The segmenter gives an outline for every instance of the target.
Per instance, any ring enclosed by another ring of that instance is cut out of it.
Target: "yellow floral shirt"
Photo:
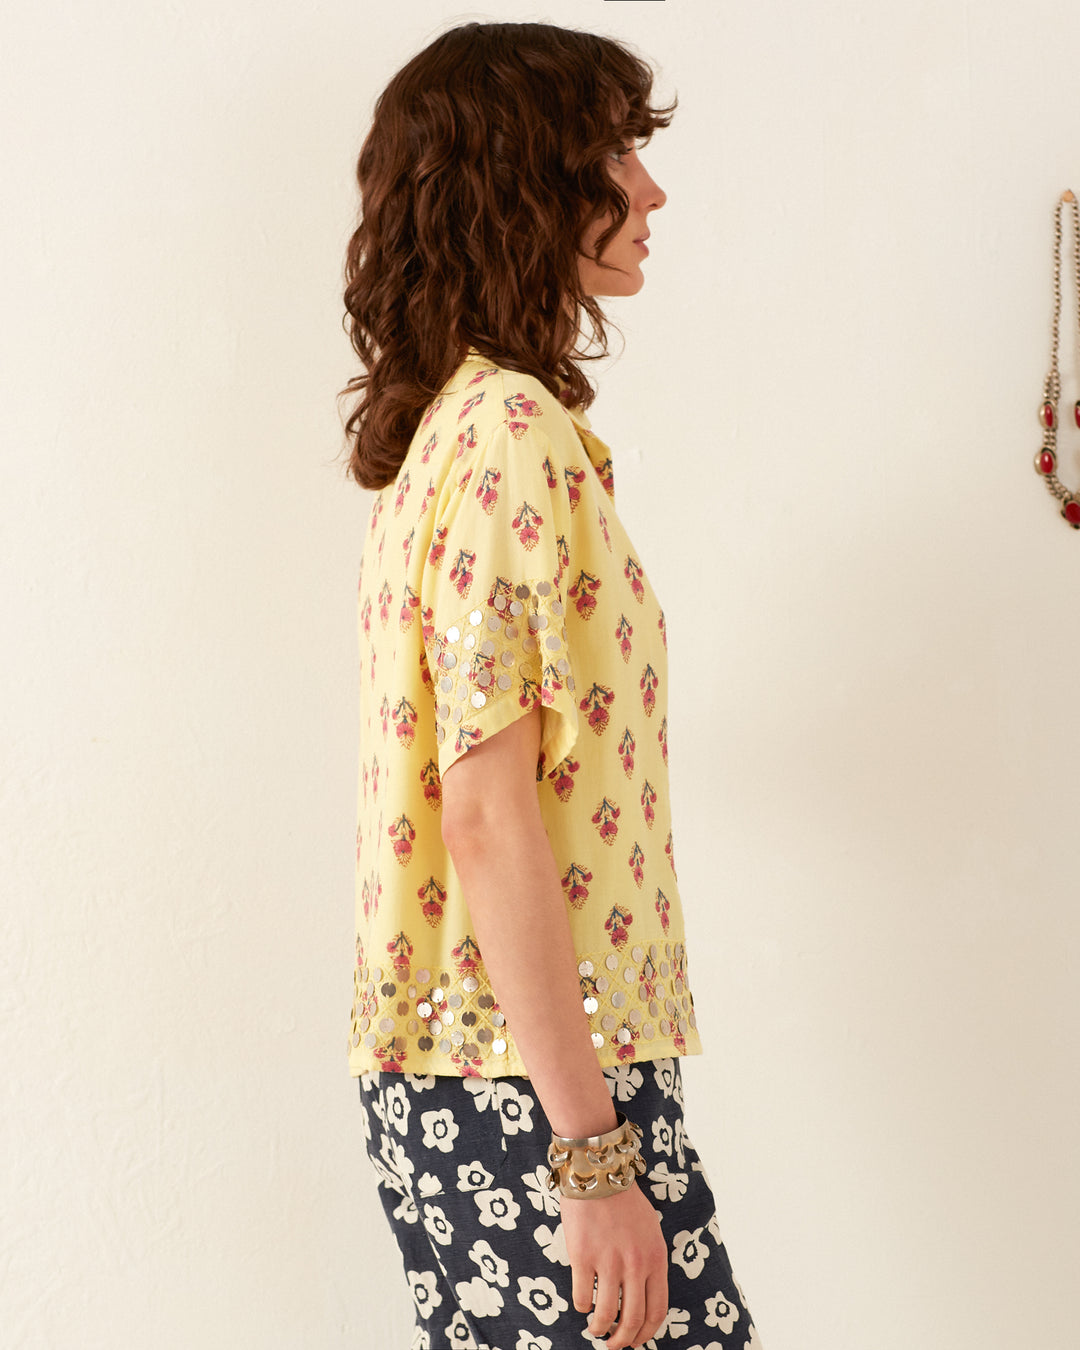
[[[667,771],[667,670],[664,616],[634,546],[615,512],[611,456],[580,409],[568,409],[535,378],[493,365],[470,348],[462,366],[425,412],[394,483],[375,497],[362,557],[359,588],[361,757],[358,789],[356,951],[349,1059],[353,1076],[372,1069],[492,1077],[527,1073],[488,979],[462,889],[441,836],[441,776],[462,754],[536,707],[542,709],[537,795],[564,889],[577,957],[583,1003],[601,1065],[699,1052],[673,854]]]

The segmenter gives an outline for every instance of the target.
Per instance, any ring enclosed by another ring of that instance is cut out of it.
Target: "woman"
[[[357,956],[349,1067],[360,1080],[365,1138],[418,1313],[413,1349],[560,1350],[586,1342],[616,1350],[676,1337],[682,1350],[759,1346],[722,1243],[708,1182],[683,1127],[679,1056],[699,1052],[673,858],[667,785],[666,642],[663,613],[615,507],[611,457],[584,414],[594,395],[574,349],[582,308],[605,341],[597,295],[633,295],[642,287],[648,216],[666,201],[635,151],[675,110],[650,108],[651,70],[615,41],[546,24],[468,24],[445,33],[400,70],[380,97],[357,166],[364,211],[346,258],[348,329],[367,373],[352,379],[350,473],[376,495],[361,563],[361,756],[357,845]]]

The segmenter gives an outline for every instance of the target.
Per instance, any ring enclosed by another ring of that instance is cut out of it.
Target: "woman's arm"
[[[540,712],[536,710],[470,750],[450,767],[443,778],[442,833],[463,889],[488,974],[552,1129],[560,1135],[582,1138],[614,1129],[617,1116],[591,1041],[590,1027],[583,1006],[575,953],[559,873],[540,812],[535,781],[540,736]]]
[[[616,1126],[616,1115],[592,1041],[582,1002],[576,957],[559,874],[542,819],[536,789],[536,767],[540,743],[540,710],[535,710],[468,751],[443,774],[442,834],[459,877],[490,980],[552,1129],[561,1136],[578,1137],[604,1133]],[[655,1211],[635,1182],[626,1192],[599,1200],[563,1200],[562,1218],[573,1275],[574,1306],[583,1313],[596,1306],[589,1328],[594,1336],[603,1336],[619,1315],[620,1288],[623,1310],[608,1350],[637,1345],[655,1335],[667,1312],[667,1252]]]

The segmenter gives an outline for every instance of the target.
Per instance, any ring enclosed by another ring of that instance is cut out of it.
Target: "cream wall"
[[[610,307],[625,332],[590,418],[615,451],[619,504],[670,620],[676,843],[706,1057],[687,1062],[689,1128],[708,1163],[731,1256],[769,1350],[996,1350],[1074,1345],[1079,1202],[1077,1073],[1079,536],[1062,523],[1030,467],[1049,344],[1051,203],[1080,173],[1075,67],[1080,11],[1070,3],[600,3],[378,6],[342,0],[175,0],[171,5],[37,0],[0,16],[3,524],[0,984],[0,1338],[7,1347],[405,1350],[411,1313],[366,1165],[344,1056],[351,958],[356,572],[368,500],[341,478],[335,393],[353,368],[340,326],[339,267],[354,208],[352,166],[375,94],[407,57],[455,20],[540,18],[627,36],[654,62],[682,108],[646,155],[670,202],[656,217],[644,291]],[[1078,396],[1074,313],[1065,309],[1066,398]],[[1076,433],[1064,440],[1063,476],[1080,486]]]

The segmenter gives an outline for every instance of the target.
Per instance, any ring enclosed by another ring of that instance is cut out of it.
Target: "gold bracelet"
[[[546,1182],[549,1191],[559,1190],[564,1197],[579,1199],[594,1199],[603,1198],[626,1190],[636,1177],[646,1171],[646,1165],[640,1154],[641,1128],[617,1111],[617,1126],[606,1134],[576,1139],[553,1135],[546,1155],[551,1169]]]

